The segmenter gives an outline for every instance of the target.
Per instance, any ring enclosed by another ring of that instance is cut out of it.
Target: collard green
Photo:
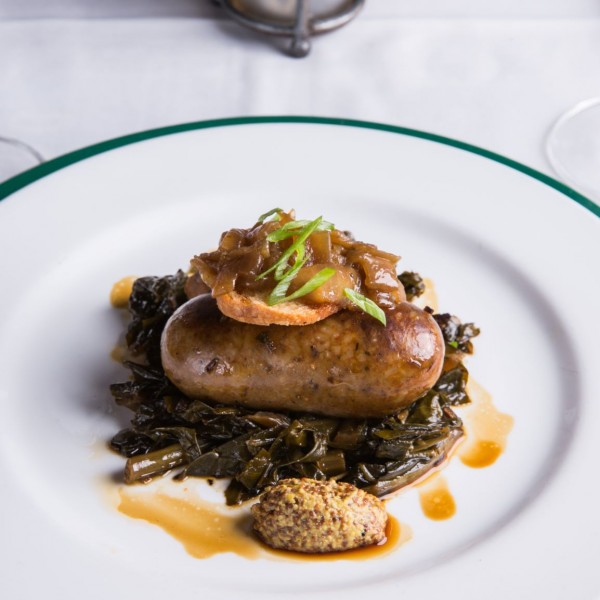
[[[479,335],[480,331],[473,323],[462,323],[457,317],[447,313],[442,314],[434,314],[433,317],[438,324],[442,332],[446,345],[446,351],[451,353],[456,351],[468,354],[473,354],[473,347],[471,339]]]
[[[418,273],[414,272],[404,271],[398,277],[405,290],[406,296],[408,301],[420,296],[424,293],[426,287],[423,278]]]
[[[178,478],[192,477],[230,478],[225,496],[228,504],[238,504],[261,493],[268,486],[288,477],[334,478],[351,483],[378,496],[383,496],[411,483],[444,461],[463,432],[462,422],[451,407],[469,402],[466,390],[468,373],[461,360],[462,354],[472,352],[471,338],[480,332],[474,325],[462,323],[451,315],[434,315],[442,330],[451,356],[435,386],[407,409],[383,419],[339,419],[301,413],[275,413],[222,405],[186,397],[167,380],[160,363],[160,336],[168,317],[187,300],[183,289],[186,275],[180,271],[174,276],[141,278],[135,282],[130,300],[131,321],[126,336],[129,352],[137,358],[124,364],[131,372],[131,380],[111,385],[111,392],[117,403],[134,411],[130,427],[116,434],[111,441],[112,448],[127,458],[126,480],[130,482],[146,479],[174,469]],[[418,294],[422,280],[418,274],[410,273],[410,279]]]

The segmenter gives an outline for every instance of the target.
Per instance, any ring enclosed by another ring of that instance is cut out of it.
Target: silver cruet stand
[[[352,20],[363,7],[365,0],[218,0],[218,4],[235,20],[241,24],[260,33],[290,38],[290,43],[287,49],[288,54],[294,57],[304,57],[311,51],[311,37],[338,29]]]

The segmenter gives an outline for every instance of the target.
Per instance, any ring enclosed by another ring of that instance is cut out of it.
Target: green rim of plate
[[[423,139],[453,147],[487,158],[521,172],[555,189],[576,202],[600,218],[600,207],[591,200],[555,179],[509,158],[473,145],[450,138],[418,130],[379,123],[348,119],[299,116],[258,116],[231,118],[194,122],[153,129],[123,136],[88,146],[53,159],[26,171],[0,184],[0,201],[41,178],[75,163],[105,152],[124,146],[150,139],[189,131],[242,125],[284,123],[317,124],[360,128],[388,132]]]

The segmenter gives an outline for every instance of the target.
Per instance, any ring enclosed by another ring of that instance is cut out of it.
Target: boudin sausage
[[[169,379],[187,396],[266,410],[284,410],[308,412],[337,417],[380,417],[396,413],[429,390],[440,376],[444,356],[444,343],[440,329],[431,315],[405,301],[387,311],[387,326],[361,312],[344,310],[314,324],[302,326],[262,326],[243,323],[223,316],[212,297],[207,294],[192,299],[178,309],[168,322],[163,333],[161,348],[163,366]]]

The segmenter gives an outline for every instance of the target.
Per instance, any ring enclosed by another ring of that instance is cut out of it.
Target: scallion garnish
[[[336,270],[332,268],[326,267],[312,277],[296,291],[288,296],[285,296],[285,293],[296,273],[290,279],[283,294],[276,296],[278,285],[272,293],[268,300],[269,305],[274,305],[283,302],[295,300],[310,293],[321,286],[335,274]],[[307,261],[305,258],[301,266]],[[286,280],[287,276],[286,276],[280,283]]]
[[[262,223],[267,219],[272,216],[275,215],[274,221],[275,220],[279,220],[281,219],[280,214],[284,211],[280,208],[274,208],[258,217],[257,223]]]
[[[272,306],[280,303],[297,299],[310,293],[322,285],[335,274],[336,270],[327,266],[312,277],[297,290],[288,296],[286,294],[293,280],[309,258],[305,258],[306,250],[306,241],[314,232],[321,231],[334,230],[334,225],[319,217],[312,221],[304,220],[296,220],[286,223],[278,229],[268,234],[266,238],[268,242],[276,243],[292,237],[296,238],[271,267],[257,276],[257,280],[262,279],[274,270],[274,278],[277,282],[267,301],[268,305]],[[274,209],[259,217],[259,224],[275,213],[280,218],[281,209]],[[289,259],[296,254],[293,266],[289,267]]]
[[[283,226],[267,235],[267,241],[272,242],[278,242],[298,234],[298,230],[308,226],[311,222],[307,220],[297,220],[295,221],[291,221],[283,225]],[[325,221],[321,221],[314,231],[314,232],[321,231],[332,230],[336,227],[332,223]]]
[[[386,316],[383,310],[374,302],[368,298],[350,288],[344,288],[344,294],[349,300],[366,313],[375,318],[385,326],[386,324]]]
[[[281,256],[278,261],[274,263],[271,267],[257,276],[257,280],[265,277],[274,270],[275,272],[274,277],[276,281],[280,281],[285,275],[285,270],[288,265],[288,261],[295,252],[301,252],[303,257],[305,250],[304,245],[309,236],[313,233],[322,221],[322,217],[318,217],[318,218],[310,222],[301,230],[297,234],[297,238]]]
[[[296,276],[301,268],[304,266],[308,259],[304,257],[304,250],[298,255],[294,265],[291,268],[277,284],[269,296],[267,303],[268,305],[272,306],[281,302],[285,299],[285,295],[292,281]]]

